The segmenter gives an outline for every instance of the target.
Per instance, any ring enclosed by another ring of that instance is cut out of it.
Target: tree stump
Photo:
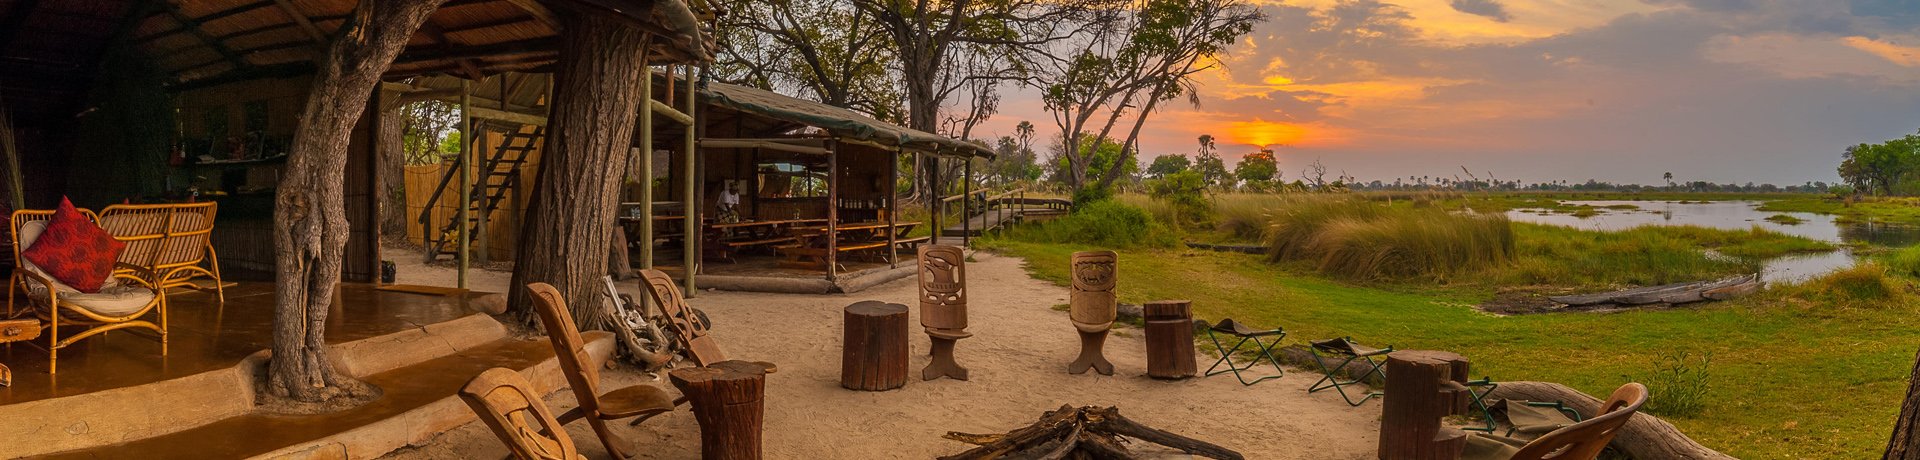
[[[1466,433],[1456,428],[1444,427],[1442,418],[1453,415],[1466,415],[1471,403],[1471,393],[1463,384],[1469,369],[1469,361],[1456,354],[1442,351],[1410,350],[1394,352],[1388,355],[1385,367],[1387,375],[1379,441],[1379,458],[1396,460],[1409,459],[1459,459],[1467,440]]]
[[[844,311],[844,333],[841,375],[841,386],[851,390],[882,391],[901,387],[907,382],[908,358],[909,313],[905,305],[873,301],[864,301],[847,306]]]
[[[1114,375],[1113,365],[1103,355],[1104,342],[1117,315],[1117,275],[1116,271],[1117,255],[1114,251],[1084,251],[1074,253],[1071,258],[1072,272],[1070,319],[1081,338],[1081,353],[1068,367],[1069,374],[1082,374],[1091,368],[1104,375]]]
[[[701,432],[701,450],[703,459],[712,460],[760,459],[761,455],[764,386],[765,374],[776,371],[772,363],[739,361],[735,360],[719,362],[707,367],[693,367],[676,369],[670,372],[670,380],[690,402]]]
[[[1191,300],[1164,300],[1145,303],[1144,307],[1148,376],[1159,379],[1182,379],[1192,377],[1197,371],[1196,351],[1193,335],[1194,325],[1191,318],[1190,308]]]

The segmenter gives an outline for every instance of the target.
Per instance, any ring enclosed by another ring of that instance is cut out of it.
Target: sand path
[[[958,361],[971,369],[971,381],[910,381],[904,388],[885,392],[854,392],[838,387],[842,308],[859,300],[880,300],[914,305],[916,286],[911,278],[844,295],[798,295],[707,291],[690,302],[708,313],[725,350],[731,358],[774,362],[780,369],[768,379],[764,449],[770,459],[928,458],[962,451],[969,446],[940,437],[947,432],[1000,433],[1032,422],[1044,411],[1064,405],[1115,405],[1135,421],[1236,449],[1251,459],[1360,459],[1374,456],[1380,403],[1350,408],[1333,392],[1309,394],[1304,391],[1319,375],[1291,368],[1285,377],[1246,388],[1227,375],[1170,382],[1145,378],[1145,353],[1141,330],[1120,325],[1107,343],[1107,357],[1116,364],[1115,376],[1068,375],[1063,368],[1077,353],[1078,340],[1065,314],[1050,307],[1066,303],[1067,289],[1028,277],[1018,259],[979,252],[968,266],[970,328],[975,336],[958,344]],[[690,413],[682,409],[634,427],[616,423],[621,434],[639,445],[644,458],[698,458],[698,428]],[[500,458],[506,451],[477,421],[438,436],[426,444],[388,455],[394,459]],[[439,267],[402,266],[401,283],[451,285],[453,272]],[[624,367],[604,374],[603,389],[638,384],[670,385]],[[590,458],[607,458],[586,423],[575,422],[567,430]],[[470,281],[477,290],[505,291],[506,273],[475,271]],[[927,361],[928,338],[915,330],[910,370],[915,377]],[[546,398],[557,413],[574,406],[572,394],[563,390]],[[621,282],[621,290],[638,291],[637,283]],[[1202,368],[1212,361],[1202,354]]]

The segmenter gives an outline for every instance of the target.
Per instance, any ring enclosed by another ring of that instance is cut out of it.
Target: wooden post
[[[901,147],[897,146],[891,154],[888,169],[888,175],[889,179],[886,186],[887,199],[886,222],[888,226],[888,261],[891,268],[898,268],[897,228],[893,226],[897,219],[898,209],[897,205],[898,197],[897,189],[898,177],[898,163],[900,156]]]
[[[827,200],[828,204],[826,216],[827,220],[826,251],[825,255],[826,265],[826,280],[831,283],[835,280],[837,273],[837,256],[838,196],[838,185],[839,168],[837,143],[830,139],[826,144],[828,148]]]
[[[962,247],[969,247],[970,243],[971,229],[971,219],[973,216],[971,212],[972,183],[973,179],[972,170],[972,157],[963,158],[963,177],[962,212],[961,216],[963,224],[962,227]]]
[[[1197,372],[1197,362],[1190,309],[1191,300],[1164,300],[1145,303],[1144,310],[1148,376],[1159,379],[1182,379],[1191,377]]]
[[[642,152],[642,158],[640,172],[642,184],[639,200],[640,211],[641,269],[652,269],[654,260],[654,175],[655,138],[652,107],[653,93],[653,70],[646,56],[642,56],[643,83],[640,88],[641,99],[638,121],[639,142]],[[652,36],[648,35],[649,44]]]
[[[939,157],[931,153],[922,153],[933,157],[919,164],[929,167],[929,171],[916,172],[927,175],[930,195],[929,202],[931,238],[927,244],[939,244],[943,231],[941,224],[940,214],[942,209],[942,201],[939,174]]]
[[[690,124],[685,127],[683,149],[682,181],[683,223],[683,294],[690,299],[698,294],[695,276],[700,254],[697,245],[701,237],[699,215],[699,205],[696,194],[698,189],[696,173],[697,140],[695,126]],[[695,96],[695,87],[693,83],[694,69],[692,65],[686,65],[684,74],[686,81],[685,88],[686,114],[690,117],[694,116]]]
[[[1092,368],[1104,375],[1114,375],[1113,365],[1103,355],[1104,342],[1117,315],[1117,254],[1112,251],[1084,251],[1071,254],[1070,320],[1081,337],[1081,351],[1079,357],[1069,365],[1068,370],[1070,374],[1081,374]]]
[[[908,309],[905,305],[873,301],[864,301],[847,306],[844,311],[844,330],[841,375],[841,386],[853,390],[880,391],[898,388],[904,385],[907,379],[909,347],[908,342]]]
[[[482,171],[476,169],[476,181],[473,185],[473,189],[468,191],[478,200],[473,200],[471,206],[475,208],[471,212],[476,212],[474,228],[475,232],[472,239],[477,246],[478,258],[484,263],[492,261],[491,256],[488,226],[490,212],[484,204],[486,199],[490,194],[486,190],[492,178],[495,165],[490,162],[485,162],[486,170]],[[490,145],[486,136],[486,129],[477,125],[474,130],[477,134],[475,140],[479,145],[472,158],[477,162],[481,161],[479,157],[488,153]]]
[[[1472,395],[1462,383],[1469,371],[1469,361],[1456,354],[1442,351],[1408,350],[1388,354],[1385,370],[1389,376],[1384,389],[1387,395],[1383,404],[1379,442],[1379,458],[1384,460],[1419,459],[1459,459],[1468,436],[1457,428],[1443,426],[1442,419],[1447,416],[1467,414]]]
[[[705,367],[683,367],[670,372],[670,380],[690,402],[701,433],[701,450],[703,459],[751,460],[761,458],[761,444],[765,375],[776,370],[774,364],[762,362],[724,361]]]
[[[457,287],[463,289],[467,288],[467,273],[470,265],[469,254],[469,220],[471,216],[472,182],[473,160],[470,146],[473,141],[471,134],[472,119],[469,113],[471,106],[471,84],[469,80],[461,79],[460,113],[460,127],[461,141],[459,145],[459,188],[462,194],[458,202],[456,224],[458,241],[456,245],[458,266],[457,277]]]

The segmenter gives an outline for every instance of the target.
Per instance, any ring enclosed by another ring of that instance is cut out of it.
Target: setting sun
[[[1229,123],[1227,139],[1230,143],[1255,145],[1264,147],[1278,145],[1294,145],[1308,140],[1309,129],[1301,125],[1288,123],[1272,122],[1259,119],[1247,121],[1237,121]]]

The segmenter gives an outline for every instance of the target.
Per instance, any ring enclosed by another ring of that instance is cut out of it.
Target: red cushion
[[[44,231],[20,256],[32,262],[48,275],[73,288],[85,293],[97,293],[112,273],[114,264],[126,244],[117,240],[74,208],[64,197]]]

